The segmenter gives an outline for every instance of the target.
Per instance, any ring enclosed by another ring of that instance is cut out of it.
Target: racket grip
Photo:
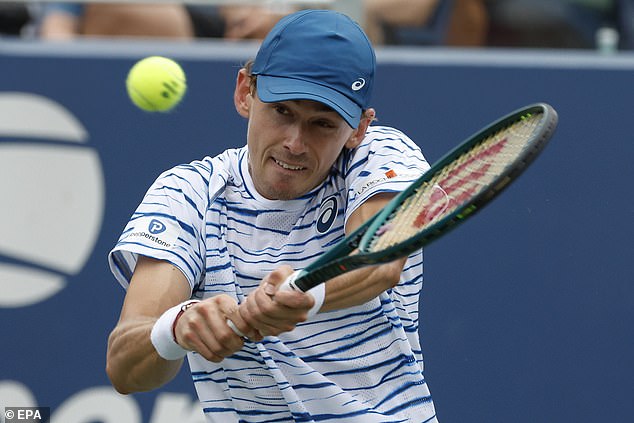
[[[299,270],[291,274],[286,279],[278,289],[278,291],[293,291],[306,292],[314,298],[315,302],[313,306],[308,313],[308,317],[310,318],[319,312],[322,306],[325,299],[325,286],[323,283],[316,286],[306,291],[304,291],[294,283],[303,271]]]
[[[316,287],[311,289],[310,292],[315,299],[315,304],[308,314],[310,318],[317,313],[323,304],[325,293],[325,288],[323,284],[321,284]],[[287,277],[283,283],[279,286],[278,291],[296,291],[303,292],[294,282],[300,274],[302,270],[298,270]],[[248,339],[235,325],[229,318],[226,322],[228,326],[232,329],[235,334],[245,339]]]
[[[285,290],[294,290],[301,291],[297,286],[293,284],[293,281],[296,280],[300,272],[301,271],[295,271],[293,274],[289,275],[283,283],[278,289],[278,291]],[[247,339],[245,335],[240,331],[230,319],[227,319],[226,322],[228,326],[232,329],[235,334],[245,339]]]
[[[227,319],[226,322],[228,326],[232,329],[235,334],[245,339],[246,339],[246,337],[235,325],[230,319]]]
[[[294,282],[298,277],[301,271],[299,270],[293,273],[286,278],[286,279],[278,289],[280,291],[287,291],[291,290],[303,292]]]

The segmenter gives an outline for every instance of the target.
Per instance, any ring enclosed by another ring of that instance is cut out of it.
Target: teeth
[[[286,163],[280,161],[276,159],[273,160],[277,163],[277,164],[285,169],[292,170],[301,170],[304,168],[301,166],[293,166]]]

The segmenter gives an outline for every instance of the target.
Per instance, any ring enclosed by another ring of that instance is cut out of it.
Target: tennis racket
[[[553,134],[558,122],[557,113],[549,104],[537,103],[515,111],[480,130],[442,158],[404,191],[397,195],[378,213],[305,268],[290,275],[279,289],[291,289],[306,292],[317,285],[344,273],[363,267],[389,262],[408,255],[432,242],[450,231],[480,210],[500,193],[524,171],[541,152]]]
[[[367,266],[389,262],[408,255],[447,233],[488,204],[526,169],[541,152],[553,134],[558,122],[557,113],[550,105],[539,103],[522,108],[500,119],[476,133],[442,158],[417,180],[393,199],[376,215],[308,266],[290,276],[285,283],[289,288],[305,292],[319,284],[349,271]]]

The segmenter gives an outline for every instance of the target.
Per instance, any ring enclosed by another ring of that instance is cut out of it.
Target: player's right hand
[[[243,320],[251,327],[256,328],[258,332],[265,336],[274,336],[293,330],[297,324],[306,320],[310,309],[314,304],[314,299],[311,294],[292,290],[282,291],[278,289],[293,272],[291,267],[285,265],[279,267],[267,275],[256,289],[247,296],[244,302],[240,304],[239,313]]]
[[[246,337],[254,341],[260,341],[262,337],[259,332],[251,327],[242,319],[238,310],[238,304],[233,298],[225,294],[221,294],[195,304],[186,310],[175,323],[175,341],[184,348],[198,353],[208,360],[214,362],[219,362],[240,350],[244,344],[244,339],[236,334],[227,324],[227,319],[231,320]]]

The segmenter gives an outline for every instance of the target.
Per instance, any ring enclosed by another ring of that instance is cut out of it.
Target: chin
[[[307,190],[302,190],[292,189],[288,187],[275,187],[269,186],[264,192],[260,191],[260,194],[264,196],[265,198],[273,200],[281,200],[285,201],[297,199],[309,191]]]
[[[275,191],[277,192],[272,192],[270,197],[268,196],[264,196],[270,199],[286,201],[296,199],[302,196],[304,194],[300,193],[298,194],[286,191]]]

